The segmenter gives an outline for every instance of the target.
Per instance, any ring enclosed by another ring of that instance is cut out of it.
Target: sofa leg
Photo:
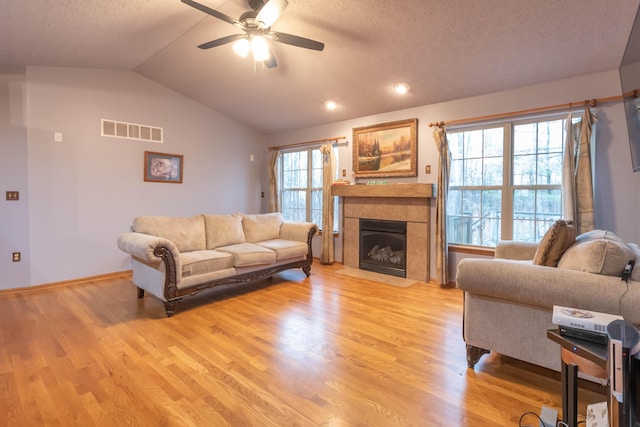
[[[466,345],[467,363],[469,368],[473,369],[475,365],[482,356],[489,353],[491,351],[470,345]]]
[[[303,266],[302,269],[303,271],[306,275],[306,277],[309,277],[310,275],[311,266]]]
[[[138,287],[137,290],[137,294],[138,298],[143,298],[145,293],[144,289]]]
[[[182,299],[175,299],[168,301],[164,302],[165,310],[167,317],[171,317],[175,314],[175,310],[177,303]]]

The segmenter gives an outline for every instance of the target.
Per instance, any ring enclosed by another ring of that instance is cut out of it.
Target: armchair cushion
[[[615,276],[621,276],[625,266],[631,260],[635,260],[635,252],[626,242],[612,232],[604,230],[595,230],[581,234],[576,238],[576,242],[566,250],[559,262],[557,267],[561,268],[582,271],[599,274]]]
[[[549,228],[541,240],[534,257],[534,264],[553,267],[557,266],[560,259],[564,252],[575,242],[577,231],[573,221],[558,220]]]

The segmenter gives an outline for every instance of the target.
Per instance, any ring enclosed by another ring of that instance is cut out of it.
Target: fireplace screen
[[[375,220],[367,219],[360,219],[360,229],[359,268],[362,269],[406,278],[406,222],[400,221]]]

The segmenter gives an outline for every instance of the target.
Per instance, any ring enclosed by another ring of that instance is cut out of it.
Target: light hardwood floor
[[[139,300],[128,276],[35,291],[0,295],[0,425],[23,426],[321,426],[517,426],[520,415],[528,411],[539,413],[542,404],[560,410],[560,374],[497,355],[484,356],[474,370],[467,369],[461,328],[463,295],[456,289],[442,289],[432,284],[419,284],[405,289],[335,273],[342,265],[322,266],[315,262],[309,279],[300,270],[286,272],[254,284],[215,289],[184,300],[173,318],[166,318],[162,304],[151,295]],[[604,388],[581,382],[579,414],[584,414],[586,402],[605,401]],[[526,417],[526,425],[538,425],[533,417]]]

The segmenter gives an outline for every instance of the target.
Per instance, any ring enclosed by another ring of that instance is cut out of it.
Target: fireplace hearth
[[[360,244],[359,251],[360,257],[359,264],[359,268],[365,270],[406,278],[406,245],[407,223],[404,221],[396,221],[373,219],[368,219],[360,218]]]

